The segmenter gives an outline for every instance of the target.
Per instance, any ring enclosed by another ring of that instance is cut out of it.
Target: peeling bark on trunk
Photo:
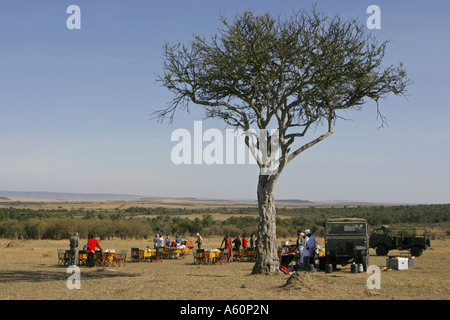
[[[270,273],[279,272],[279,260],[277,255],[276,226],[276,212],[274,194],[273,195],[276,178],[275,176],[268,176],[260,175],[258,185],[258,197],[259,219],[257,238],[257,248],[258,254],[257,259],[252,271],[252,274]]]

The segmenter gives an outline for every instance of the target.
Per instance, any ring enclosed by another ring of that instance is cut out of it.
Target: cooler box
[[[406,270],[408,269],[409,259],[405,257],[396,257],[390,259],[389,264],[391,268],[399,270]]]

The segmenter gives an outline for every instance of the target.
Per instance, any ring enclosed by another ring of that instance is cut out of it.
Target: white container
[[[389,263],[391,268],[399,270],[406,270],[408,269],[408,265],[409,259],[405,257],[396,257],[390,259],[390,263]]]
[[[358,266],[358,272],[360,273],[364,272],[364,268],[362,263],[359,263]]]

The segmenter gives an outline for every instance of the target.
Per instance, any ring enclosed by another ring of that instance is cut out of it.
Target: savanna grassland
[[[68,249],[68,238],[57,239],[47,238],[41,234],[41,239],[34,239],[23,234],[0,238],[0,300],[88,300],[92,299],[123,300],[293,300],[304,299],[339,300],[448,300],[450,296],[450,251],[446,223],[441,221],[432,225],[434,234],[430,248],[414,261],[414,267],[399,271],[385,267],[387,258],[378,256],[371,250],[369,264],[379,266],[381,271],[381,289],[368,289],[366,284],[369,273],[350,273],[350,266],[341,267],[330,275],[320,271],[311,273],[299,272],[295,279],[283,273],[272,275],[251,275],[253,262],[232,262],[221,265],[194,265],[192,253],[181,259],[166,259],[161,262],[131,262],[128,257],[126,267],[81,267],[81,288],[70,290],[67,286],[68,273],[66,267],[58,266],[57,249]],[[190,212],[180,212],[180,217],[194,221],[197,217],[201,223],[205,214],[210,216],[210,220],[218,222],[216,227],[200,225],[205,232],[203,248],[219,248],[223,235],[214,233],[224,231],[222,223],[232,217],[256,217],[256,213],[248,213],[246,208],[254,208],[254,204],[244,203],[200,203],[187,199],[176,200],[153,203],[105,202],[23,201],[0,204],[0,208],[8,208],[38,210],[67,210],[95,214],[91,219],[99,219],[97,214],[105,213],[104,222],[109,221],[112,214],[125,213],[118,221],[125,223],[130,219],[154,218],[140,211],[131,217],[125,214],[127,208],[192,208],[201,209],[197,215]],[[108,236],[98,239],[103,249],[129,250],[133,247],[153,246],[152,237],[155,230],[149,230],[148,236],[139,238]],[[295,215],[294,211],[280,209],[280,219],[289,219],[303,217],[305,223],[321,221],[308,215]],[[291,230],[302,229],[307,224],[289,229],[281,224],[284,232],[279,237],[278,242],[289,240],[295,241],[296,233],[285,234]],[[319,218],[325,214],[318,205],[304,204],[292,204],[292,210],[308,209],[318,211]],[[186,240],[195,241],[193,233],[186,232],[181,236]],[[87,224],[91,220],[76,216],[70,218]],[[12,222],[16,217],[4,216],[0,222]],[[246,227],[235,224],[232,229],[242,232]],[[317,227],[317,240],[319,244],[324,244]],[[17,227],[27,221],[22,217],[17,220]],[[235,211],[243,208],[247,211],[239,214]],[[81,244],[87,239],[81,234]],[[409,214],[414,217],[415,210]],[[41,220],[58,218],[48,217]]]

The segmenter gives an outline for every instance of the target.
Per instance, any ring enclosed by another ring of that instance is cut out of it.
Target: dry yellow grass
[[[161,263],[127,263],[126,267],[89,268],[81,267],[81,289],[68,289],[66,283],[69,276],[66,269],[57,265],[57,249],[68,249],[68,241],[34,240],[25,241],[0,239],[0,300],[67,300],[71,299],[82,300],[102,299],[123,300],[157,300],[162,299],[187,300],[296,300],[308,298],[313,299],[365,300],[382,299],[404,300],[431,299],[448,300],[450,296],[450,248],[445,240],[432,241],[432,248],[424,252],[422,256],[416,259],[414,267],[404,271],[384,270],[386,257],[377,257],[371,250],[370,264],[381,266],[381,290],[368,290],[366,284],[369,275],[365,273],[352,274],[349,265],[329,275],[323,272],[307,273],[300,273],[298,278],[293,278],[287,283],[289,276],[281,273],[276,275],[251,275],[253,263],[245,262],[236,262],[223,265],[194,265],[192,254],[181,260],[165,260]],[[60,208],[70,209],[76,208],[112,210],[125,209],[132,206],[151,207],[211,208],[224,206],[231,207],[243,207],[256,206],[256,202],[200,201],[193,199],[153,199],[138,201],[49,201],[22,199],[24,202],[16,207],[55,209]],[[138,240],[109,240],[100,242],[103,249],[128,250],[150,244],[150,241]],[[219,248],[222,239],[218,237],[207,237],[204,244],[206,248]],[[310,206],[314,204],[286,204],[286,206]],[[9,206],[8,201],[0,201],[0,207]],[[16,246],[6,247],[12,241]],[[217,214],[214,219],[225,218]],[[290,239],[278,239],[279,243]]]
[[[128,261],[126,267],[111,267],[81,268],[81,288],[71,290],[67,288],[66,282],[69,276],[65,267],[57,266],[57,249],[67,249],[68,241],[33,240],[21,241],[13,241],[16,246],[7,247],[11,240],[0,239],[0,300],[67,300],[71,299],[154,300],[163,299],[186,300],[201,300],[205,299],[222,300],[293,300],[304,299],[307,292],[310,299],[333,299],[354,300],[391,299],[398,300],[433,299],[448,300],[450,296],[450,267],[448,242],[440,240],[432,241],[432,248],[425,251],[421,257],[416,258],[414,267],[407,270],[398,271],[392,270],[381,272],[381,290],[370,290],[365,286],[369,275],[365,273],[351,273],[349,265],[331,274],[320,272],[306,274],[302,272],[296,282],[285,285],[289,277],[282,273],[275,275],[251,275],[253,263],[247,262],[235,262],[224,265],[194,265],[192,254],[181,260],[165,260],[161,263],[132,263]],[[112,240],[99,242],[103,249],[129,250],[133,247],[142,247],[149,244],[144,241],[134,240]],[[205,239],[204,248],[218,248],[222,238],[213,237]],[[370,256],[370,265],[385,266],[385,257]]]

